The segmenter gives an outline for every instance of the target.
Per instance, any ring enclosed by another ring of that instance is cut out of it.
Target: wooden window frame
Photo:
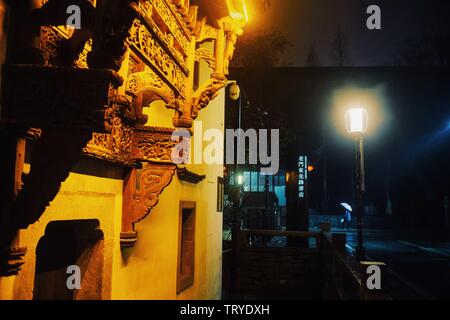
[[[188,201],[180,201],[179,208],[179,215],[178,238],[178,250],[177,273],[177,294],[179,294],[187,289],[193,285],[195,280],[195,253],[196,221],[196,202]],[[192,210],[193,219],[192,223],[193,227],[193,241],[193,250],[192,265],[190,266],[192,271],[190,275],[183,275],[182,272],[183,256],[182,258],[183,240],[183,214],[184,210]]]

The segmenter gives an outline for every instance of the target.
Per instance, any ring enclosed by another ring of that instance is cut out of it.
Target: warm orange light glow
[[[247,23],[249,22],[249,16],[247,6],[245,2],[245,0],[243,0],[243,5],[245,18]]]
[[[230,11],[230,15],[233,20],[239,21],[243,21],[247,22],[249,21],[249,17],[248,10],[245,0],[241,0],[238,5],[233,1],[231,0],[227,0]]]
[[[312,165],[308,165],[308,172],[313,172],[315,169],[316,168]]]

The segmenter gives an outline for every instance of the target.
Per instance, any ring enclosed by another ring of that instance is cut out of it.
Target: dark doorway
[[[36,263],[33,299],[38,300],[68,300],[101,299],[103,267],[103,232],[98,229],[99,224],[99,220],[75,220],[73,221],[58,221],[50,222],[47,226],[45,234],[40,240],[36,249]],[[80,289],[70,290],[67,285],[67,279],[71,274],[67,274],[67,268],[73,265],[79,266],[81,273],[81,285]]]

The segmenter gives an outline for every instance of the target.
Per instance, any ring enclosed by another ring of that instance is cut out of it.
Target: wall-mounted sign
[[[306,182],[308,178],[308,161],[307,156],[300,156],[298,160],[298,194],[299,198],[305,198],[306,194]]]

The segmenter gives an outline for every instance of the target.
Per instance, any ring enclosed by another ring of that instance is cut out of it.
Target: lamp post
[[[239,171],[239,163],[236,158],[235,171],[233,178],[234,180],[234,184],[238,186],[237,195],[237,201],[234,201],[233,219],[232,234],[232,253],[233,251],[232,260],[232,279],[236,279],[237,273],[237,259],[239,243],[238,238],[239,231],[241,227],[240,217],[241,203],[242,189],[244,182],[244,177]],[[241,139],[242,117],[242,97],[239,85],[234,81],[230,81],[231,85],[229,91],[229,95],[230,99],[237,102],[239,115],[238,116],[238,153],[240,149],[239,147]],[[237,281],[233,281],[233,290],[235,287]]]
[[[364,155],[364,137],[367,131],[368,125],[368,113],[363,107],[355,107],[348,110],[345,115],[346,127],[347,132],[353,137],[355,138],[356,145],[355,152],[356,163],[355,168],[355,205],[357,220],[358,244],[356,248],[356,256],[359,261],[363,260],[365,256],[365,249],[363,243],[363,221],[364,201],[363,203],[365,188]]]
[[[235,82],[233,82],[231,86],[229,91],[230,95],[230,99],[234,101],[237,101],[238,107],[238,144],[237,142],[238,148],[238,153],[240,150],[241,137],[242,121],[242,96],[241,94],[239,85]],[[244,183],[239,180],[241,179],[239,173],[239,163],[240,162],[236,161],[235,176],[235,183],[239,185],[241,185]]]

